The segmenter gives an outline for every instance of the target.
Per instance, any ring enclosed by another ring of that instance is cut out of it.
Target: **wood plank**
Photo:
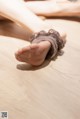
[[[37,68],[27,64],[21,63],[16,60],[14,56],[14,52],[19,48],[29,44],[29,42],[25,41],[27,38],[27,33],[22,29],[17,26],[11,22],[7,21],[6,22],[2,24],[2,21],[0,24],[0,76],[0,111],[4,111],[4,110],[8,111],[9,115],[9,119],[39,119],[80,119],[80,23],[78,22],[66,20],[59,20],[54,19],[56,20],[46,20],[45,22],[50,23],[48,24],[57,30],[61,31],[62,30],[67,32],[67,41],[66,45],[64,49],[64,53],[62,56],[58,56],[58,57],[55,61],[53,60],[50,62],[46,61],[43,66],[37,67]],[[20,40],[23,39],[25,40]]]

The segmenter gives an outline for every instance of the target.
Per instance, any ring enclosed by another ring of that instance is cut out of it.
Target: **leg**
[[[12,0],[7,0],[7,3],[6,0],[0,0],[0,12],[1,10],[0,14],[3,16],[8,18],[18,24],[25,28],[25,30],[28,29],[32,32],[37,32],[41,30],[44,30],[49,28],[45,23],[34,14],[26,8],[25,3],[22,1],[18,0],[10,1]],[[46,55],[48,52],[51,46],[50,42],[48,41],[43,41],[40,43],[36,44],[32,44],[29,46],[21,49],[15,53],[16,59],[18,59],[20,61],[27,62],[33,65],[40,65],[44,62]],[[15,9],[14,7],[15,5]],[[35,56],[34,54],[35,52]],[[6,8],[8,9],[5,9]]]
[[[45,28],[46,28],[46,26],[44,22],[40,19],[32,12],[28,9],[27,8],[25,5],[25,4],[26,3],[21,0],[11,0],[13,1],[9,0],[0,0],[0,15],[1,15],[13,21],[21,26],[25,28],[26,29],[24,30],[29,29],[29,31],[34,32],[40,31],[41,30]]]
[[[38,15],[42,15],[47,17],[56,16],[79,16],[80,14],[80,2],[79,1],[71,2],[67,0],[53,0],[49,1],[32,1],[26,2],[26,6],[32,11],[36,14]],[[41,9],[39,9],[40,7],[41,5]]]
[[[71,2],[67,0],[57,0],[55,3],[55,0],[50,0],[52,1],[48,0],[50,1],[30,1],[25,3],[26,5],[26,15],[27,13],[28,8],[29,9],[36,14],[39,15],[50,17],[53,16],[79,16],[80,14],[80,2],[79,1]],[[24,23],[24,21],[22,21],[21,26],[23,23],[23,26],[27,24]],[[20,24],[20,23],[19,18],[17,21],[14,22],[19,22],[18,24]],[[40,6],[42,6],[41,9],[40,8],[39,10]],[[1,17],[0,15],[0,18],[1,19],[4,19],[2,18]],[[12,15],[13,18],[12,19],[15,17],[13,16]],[[1,7],[1,3],[0,5]],[[6,14],[8,14],[7,12]],[[8,8],[9,10],[9,7]]]

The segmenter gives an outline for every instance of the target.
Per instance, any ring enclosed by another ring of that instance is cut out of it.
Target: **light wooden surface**
[[[47,22],[52,26],[58,30],[59,29],[65,30],[67,33],[67,41],[66,45],[64,49],[64,53],[62,56],[58,56],[58,57],[54,62],[54,60],[49,63],[50,62],[45,62],[45,64],[39,67],[33,67],[27,64],[21,63],[16,60],[14,56],[14,52],[19,48],[27,45],[30,44],[26,41],[18,39],[18,38],[27,39],[28,33],[25,32],[25,31],[14,24],[10,22],[6,21],[7,22],[0,22],[0,35],[1,33],[0,40],[0,111],[8,111],[9,115],[9,119],[80,119],[80,22],[65,20],[49,20],[45,22]]]

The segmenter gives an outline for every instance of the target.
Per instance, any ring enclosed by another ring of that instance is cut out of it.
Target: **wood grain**
[[[67,42],[65,47],[63,51],[64,51],[63,55],[62,56],[58,56],[56,60],[52,60],[51,62],[46,61],[42,66],[38,67],[32,67],[31,65],[18,62],[15,58],[14,56],[14,52],[19,48],[24,46],[29,45],[29,42],[25,41],[27,38],[28,33],[27,33],[22,29],[17,26],[13,23],[9,21],[0,22],[0,111],[4,111],[4,110],[8,111],[9,115],[9,119],[80,119],[80,22],[65,20],[56,19],[54,20],[50,19],[52,20],[47,20],[44,22],[50,23],[48,24],[57,30],[61,31],[62,30],[67,32]]]

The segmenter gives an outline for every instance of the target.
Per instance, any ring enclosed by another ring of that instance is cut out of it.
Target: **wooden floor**
[[[25,46],[29,44],[26,40],[29,35],[24,30],[17,26],[15,24],[8,21],[1,21],[0,24],[0,76],[0,111],[8,111],[9,117],[9,119],[80,119],[80,22],[74,21],[56,19],[54,20],[50,20],[44,21],[50,24],[49,25],[57,30],[62,30],[67,32],[67,42],[65,47],[63,51],[64,51],[63,55],[62,56],[58,56],[57,59],[53,60],[50,62],[46,61],[42,66],[38,67],[32,67],[31,65],[18,62],[15,58],[14,56],[14,52],[19,48]],[[25,39],[23,40],[20,39]]]

